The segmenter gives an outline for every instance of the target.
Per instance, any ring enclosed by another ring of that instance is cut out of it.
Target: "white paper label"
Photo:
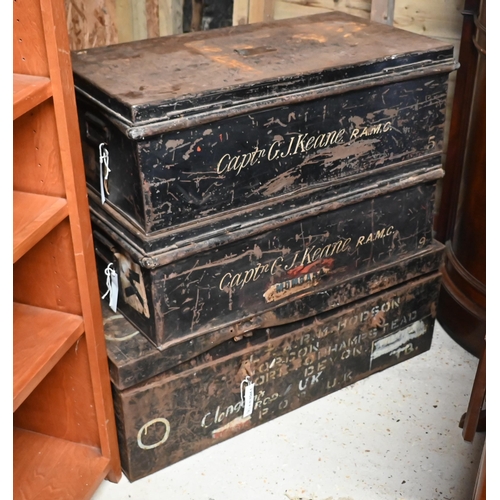
[[[248,383],[245,388],[244,403],[244,409],[243,416],[244,418],[251,415],[253,411],[254,395],[254,388],[255,384],[253,383]]]
[[[100,298],[104,299],[109,293],[109,305],[113,312],[117,312],[118,290],[118,275],[113,268],[113,264],[111,263],[105,268],[107,292]]]
[[[117,312],[118,290],[119,290],[118,283],[118,274],[114,271],[112,271],[111,276],[111,287],[110,294],[109,305],[112,311],[116,313]]]

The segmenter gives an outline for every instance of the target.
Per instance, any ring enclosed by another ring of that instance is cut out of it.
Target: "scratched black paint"
[[[127,251],[115,221],[99,219],[93,214],[94,233],[101,287],[105,288],[104,268],[112,261],[118,270],[117,255],[125,256],[141,270],[147,295],[140,299],[149,303],[150,317],[131,306],[121,287],[118,308],[132,322],[161,350],[205,334],[240,324],[244,331],[256,328],[250,319],[282,304],[329,287],[335,283],[383,264],[390,263],[426,248],[432,243],[432,228],[435,182],[419,182],[418,176],[412,180],[414,186],[384,194],[376,190],[367,192],[357,203],[345,204],[345,196],[337,199],[333,209],[304,219],[300,218],[278,228],[266,223],[261,232],[250,237],[237,239],[208,251],[202,251],[153,269],[140,268],[138,256]]]
[[[418,79],[291,105],[284,105],[276,109],[253,112],[204,125],[170,132],[132,143],[110,122],[103,117],[109,137],[107,141],[110,158],[109,196],[106,203],[119,210],[147,234],[188,222],[218,215],[222,212],[274,199],[278,196],[292,196],[305,189],[312,190],[326,184],[432,153],[439,153],[442,149],[447,74],[432,78]],[[84,137],[83,145],[88,184],[97,194],[100,190],[98,147]],[[243,154],[253,162],[242,169],[228,171],[231,160],[240,157],[240,167]],[[88,129],[88,113],[92,106],[81,104],[82,114],[80,128]],[[317,147],[306,151],[307,140],[317,138]],[[361,135],[366,127],[368,135],[350,140],[356,128]],[[320,143],[333,142],[323,148]],[[280,212],[279,204],[272,209]]]
[[[442,146],[447,75],[438,78],[413,81],[345,94],[340,98],[327,98],[236,117],[200,127],[191,128],[143,141],[138,147],[138,157],[143,176],[150,188],[145,193],[146,207],[145,216],[146,230],[152,231],[261,201],[274,196],[289,194],[306,187],[311,188],[322,183],[376,169],[392,163],[439,151]],[[309,151],[304,151],[308,140],[329,132],[338,134],[343,130],[341,142]],[[232,157],[240,156],[239,169],[244,154],[251,155],[257,151],[253,156],[247,156],[253,163],[240,170],[227,171]],[[366,127],[375,131],[378,126],[383,131],[357,140],[349,140],[355,128]],[[179,144],[168,148],[169,140]],[[280,144],[269,149],[274,141]]]
[[[142,253],[147,254],[148,258],[143,258],[143,265],[151,269],[196,253],[225,244],[236,239],[260,233],[267,227],[276,228],[291,221],[309,217],[333,208],[332,200],[343,199],[343,203],[357,203],[369,192],[371,197],[375,191],[380,193],[402,188],[413,183],[410,179],[417,178],[421,179],[426,175],[433,179],[440,175],[441,155],[431,154],[421,159],[404,161],[375,171],[368,175],[352,176],[341,180],[327,190],[306,191],[293,197],[279,197],[279,203],[273,201],[273,206],[260,203],[240,210],[221,213],[216,217],[147,235],[143,233],[125,219],[118,210],[102,205],[99,198],[90,190],[89,195],[91,209],[96,216],[104,220],[115,220],[124,238],[134,247],[140,248]]]

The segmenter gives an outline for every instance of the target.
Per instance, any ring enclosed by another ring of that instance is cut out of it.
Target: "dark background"
[[[233,0],[204,0],[204,6],[201,30],[207,30],[217,28],[232,26],[233,4]],[[190,28],[192,11],[192,0],[185,0],[183,10],[183,32],[189,32]]]

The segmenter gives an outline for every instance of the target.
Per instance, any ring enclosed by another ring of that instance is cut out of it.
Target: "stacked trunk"
[[[289,20],[135,42],[74,53],[73,63],[98,269],[103,293],[108,290],[110,268],[118,274],[118,313],[105,308],[108,351],[124,472],[132,482],[205,448],[431,348],[443,247],[432,238],[436,181],[442,177],[441,159],[448,75],[454,68],[453,47],[434,40],[336,12]]]

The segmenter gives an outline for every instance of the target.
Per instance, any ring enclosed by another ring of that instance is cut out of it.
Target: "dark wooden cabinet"
[[[486,0],[466,1],[460,55],[453,109],[440,210],[436,225],[436,239],[446,243],[446,256],[443,274],[443,285],[439,303],[438,318],[442,326],[453,339],[478,358],[485,347],[486,317]]]

